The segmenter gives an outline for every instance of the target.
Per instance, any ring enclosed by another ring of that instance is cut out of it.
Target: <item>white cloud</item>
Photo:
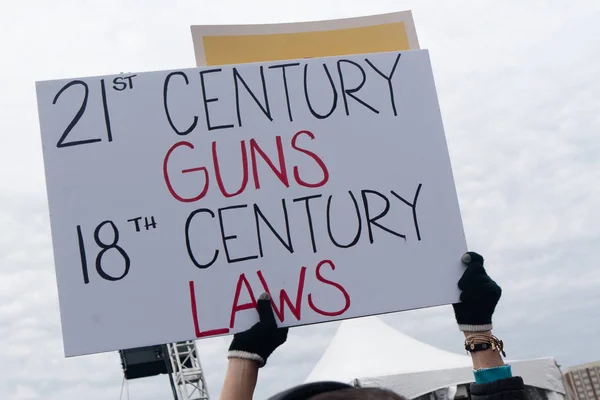
[[[504,286],[504,297],[494,321],[512,354],[524,357],[555,355],[562,364],[590,361],[586,343],[594,343],[600,331],[597,256],[600,239],[600,160],[600,113],[599,48],[595,40],[600,34],[600,3],[592,0],[574,2],[550,1],[381,1],[359,2],[313,0],[280,2],[223,0],[218,2],[103,1],[99,2],[67,0],[49,2],[40,0],[5,3],[0,18],[2,61],[0,79],[0,170],[2,174],[0,194],[0,334],[0,399],[118,398],[121,384],[120,361],[115,353],[64,359],[63,355],[34,86],[35,80],[193,66],[189,24],[273,22],[351,16],[413,8],[422,47],[430,48],[469,245],[486,256],[489,272]],[[335,324],[292,329],[289,339],[262,370],[256,397],[261,397],[303,380],[334,333]],[[442,307],[383,317],[395,327],[448,350],[460,351],[460,335],[455,329],[451,308]],[[220,338],[199,342],[211,394],[218,394],[226,365],[225,354],[230,339]],[[166,376],[130,382],[131,398],[164,399],[171,395]],[[577,326],[577,340],[564,340],[572,335]]]

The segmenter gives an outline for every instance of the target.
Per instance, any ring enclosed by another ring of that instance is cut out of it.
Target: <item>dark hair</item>
[[[407,400],[405,397],[401,396],[390,390],[379,388],[348,388],[346,389],[336,390],[318,394],[309,398],[311,400]]]

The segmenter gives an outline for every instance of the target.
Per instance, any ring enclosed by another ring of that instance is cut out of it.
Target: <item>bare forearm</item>
[[[257,382],[258,370],[258,365],[256,362],[249,360],[234,358],[229,359],[229,360],[224,383],[219,400],[251,400]]]
[[[499,351],[490,349],[488,350],[484,350],[471,353],[472,363],[475,370],[498,367],[505,365],[503,360]],[[491,331],[487,331],[485,332],[464,332],[466,338],[475,334],[480,335],[482,334],[487,335],[491,335]]]

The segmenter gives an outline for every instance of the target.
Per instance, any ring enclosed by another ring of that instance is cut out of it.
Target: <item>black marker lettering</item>
[[[305,206],[308,223],[311,240],[312,248],[314,253],[318,252],[317,251],[316,243],[314,233],[311,211],[309,203],[310,199],[318,198],[322,197],[322,194],[315,195],[309,196],[293,199],[293,202],[305,201]]]
[[[117,281],[123,279],[129,273],[131,262],[130,258],[123,248],[118,245],[119,237],[119,231],[115,224],[111,221],[107,220],[98,225],[94,232],[94,238],[97,245],[102,249],[98,254],[96,258],[96,268],[97,272],[103,279],[111,281]],[[109,251],[114,249],[122,256],[124,263],[124,270],[121,276],[113,276],[105,272],[102,265],[103,256]],[[100,230],[106,225],[112,226],[113,234],[113,240],[109,243],[104,243],[100,237]]]
[[[242,124],[240,108],[239,88],[238,81],[242,83],[248,93],[259,107],[265,116],[271,121],[273,121],[270,110],[266,85],[263,66],[260,66],[260,74],[263,92],[264,100],[264,107],[261,103],[256,96],[251,90],[243,78],[239,73],[235,67],[233,67],[233,74],[235,91],[236,105],[238,124],[241,128]]]
[[[235,209],[246,208],[248,205],[235,205],[231,206],[225,207],[218,209],[220,228],[221,232],[221,236],[227,259],[228,263],[242,262],[247,260],[254,259],[258,258],[258,255],[247,256],[239,258],[233,259],[230,256],[227,241],[235,239],[239,236],[233,235],[226,236],[225,231],[223,220],[223,211]]]
[[[392,189],[391,194],[403,202],[411,207],[412,211],[414,224],[418,241],[422,240],[421,239],[420,231],[418,223],[417,215],[416,210],[417,202],[420,192],[422,185],[423,184],[419,183],[412,204],[397,194],[396,194]]]
[[[211,126],[210,119],[208,105],[209,103],[218,101],[218,97],[211,98],[207,98],[205,79],[205,74],[213,73],[222,71],[221,67],[216,69],[213,69],[200,71],[200,76],[203,98],[204,108],[206,116],[206,120],[207,128],[210,132],[212,130],[233,128],[234,126],[233,124],[225,125],[221,125]]]
[[[80,108],[59,139],[56,145],[57,148],[67,147],[98,142],[102,140],[100,138],[66,142],[65,140],[69,134],[82,117],[86,109],[89,93],[88,85],[83,81],[79,80],[75,80],[68,83],[63,87],[59,91],[55,96],[52,103],[54,106],[65,90],[76,85],[81,85],[84,89],[84,96]]]
[[[209,209],[202,208],[194,211],[189,215],[186,221],[185,228],[185,234],[186,248],[191,261],[197,267],[201,269],[205,269],[211,266],[217,260],[219,253],[218,249],[215,250],[212,260],[205,264],[200,264],[197,260],[192,250],[190,239],[190,233],[189,235],[190,226],[195,216],[200,213],[208,213],[213,219],[216,215]]]
[[[281,243],[290,253],[294,252],[292,243],[290,230],[288,216],[285,199],[282,199],[282,206],[284,215],[285,227],[286,231],[287,243],[275,229],[272,225],[266,218],[260,209],[257,204],[254,204],[254,213],[256,225],[258,241],[260,257],[264,257],[262,243],[259,217],[261,218],[275,236]]]
[[[133,89],[134,87],[133,82],[133,78],[137,76],[138,75],[132,75],[124,77],[123,78],[128,80],[129,85],[129,89]]]
[[[76,230],[77,230],[79,250],[80,254],[80,258],[82,267],[82,272],[83,276],[84,284],[89,284],[89,278],[87,262],[87,258],[85,250],[85,245],[80,225],[77,225]]]
[[[127,222],[134,222],[136,232],[140,232],[140,228],[139,221],[140,221],[142,217],[138,217],[136,218],[128,219]]]
[[[348,60],[343,59],[337,61],[337,67],[342,89],[342,97],[343,97],[346,115],[349,116],[349,110],[347,96],[349,96],[368,109],[377,114],[380,112],[356,96],[354,93],[358,92],[364,85],[366,81],[366,74],[362,67],[358,63]],[[342,70],[341,64],[346,63],[354,66],[358,68],[362,76],[362,79],[359,85],[354,88],[350,89],[346,89],[345,82]]]
[[[332,196],[330,195],[327,202],[327,209],[326,216],[327,228],[329,237],[332,242],[336,247],[345,248],[349,248],[355,245],[358,241],[360,237],[362,229],[362,221],[358,203],[353,193],[349,191],[350,196],[354,204],[357,216],[358,221],[358,225],[357,232],[353,240],[349,244],[345,245],[338,243],[334,238],[332,233],[331,224],[331,204]]]
[[[123,81],[125,79],[122,77],[115,77],[113,80],[113,89],[118,91],[122,91],[127,89],[127,83]]]
[[[281,68],[284,88],[288,114],[290,122],[293,122],[293,118],[292,113],[290,101],[288,87],[287,82],[286,67],[298,66],[301,64],[299,63],[286,63],[288,64],[283,64],[271,66],[268,69]]]
[[[390,204],[388,199],[380,193],[372,190],[362,190],[361,193],[364,205],[367,223],[369,238],[371,244],[374,242],[372,230],[372,225],[376,226],[381,229],[389,233],[402,238],[406,241],[406,236],[393,231],[390,229],[376,222],[378,220],[384,217],[388,212],[390,208]],[[385,201],[385,206],[384,210],[374,217],[370,217],[369,205],[368,201],[367,194],[371,194],[375,195],[379,197]]]
[[[112,142],[113,138],[112,137],[112,131],[110,119],[110,114],[109,114],[107,98],[106,93],[105,80],[101,78],[100,82],[101,86],[101,95],[103,107],[104,116],[105,120],[105,125],[107,133],[107,137],[109,142]]]
[[[194,130],[197,124],[198,120],[198,116],[194,116],[192,124],[185,130],[181,131],[176,127],[171,118],[169,110],[167,101],[168,97],[168,91],[171,78],[175,76],[181,76],[185,82],[186,85],[189,85],[189,81],[187,75],[183,72],[178,71],[169,73],[165,79],[163,90],[163,104],[164,108],[169,124],[176,134],[184,136],[188,134]]]
[[[307,104],[308,107],[313,116],[319,119],[325,119],[332,115],[336,108],[337,104],[338,96],[336,88],[330,73],[326,65],[327,64],[322,64],[324,69],[331,86],[333,92],[333,96],[332,105],[330,110],[327,114],[323,115],[317,113],[312,106],[309,96],[308,91],[308,64],[305,64],[304,69],[304,91]]]
[[[395,101],[395,97],[392,82],[392,78],[394,74],[401,56],[401,52],[397,56],[390,73],[389,76],[386,75],[382,72],[376,67],[372,63],[368,58],[365,58],[366,63],[387,81],[390,94],[390,98],[391,104],[393,110],[394,116],[397,116],[397,111]]]

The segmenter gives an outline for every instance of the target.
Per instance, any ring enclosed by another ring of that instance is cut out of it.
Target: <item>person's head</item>
[[[336,390],[323,393],[310,397],[309,400],[407,400],[407,399],[390,390],[378,388],[349,388],[347,389]]]
[[[380,388],[356,388],[344,383],[336,382],[314,382],[293,387],[270,398],[269,400],[407,400],[407,399],[389,390]]]

